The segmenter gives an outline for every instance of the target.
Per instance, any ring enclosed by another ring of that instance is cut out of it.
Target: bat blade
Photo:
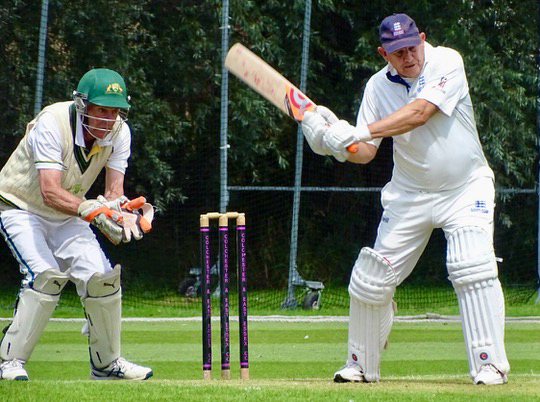
[[[304,112],[308,111],[312,111],[316,108],[316,104],[281,74],[262,59],[240,43],[236,43],[229,50],[225,58],[224,65],[229,71],[273,104],[284,113],[298,122],[302,122]],[[347,150],[351,153],[355,153],[359,150],[356,144],[347,146]]]
[[[284,113],[298,122],[302,121],[304,112],[315,110],[316,104],[305,95],[305,94],[271,66],[240,43],[235,43],[228,52],[225,59],[225,67],[233,74],[273,104]]]

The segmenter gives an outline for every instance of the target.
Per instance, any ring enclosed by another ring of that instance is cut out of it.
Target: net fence
[[[229,81],[229,97],[223,100],[229,107],[228,121],[231,125],[227,148],[247,151],[230,153],[226,164],[227,176],[224,182],[219,160],[225,149],[220,137],[219,105],[210,104],[216,99],[213,86],[221,68],[218,58],[224,28],[221,14],[211,11],[198,21],[198,50],[177,48],[183,41],[165,40],[166,48],[151,49],[153,65],[129,53],[135,61],[124,62],[151,67],[162,62],[164,67],[146,76],[132,66],[133,76],[128,78],[139,91],[139,108],[135,107],[129,121],[133,135],[134,160],[140,158],[169,164],[183,196],[156,214],[153,231],[141,241],[113,247],[100,233],[96,233],[112,264],[121,263],[125,307],[136,309],[142,306],[154,307],[157,316],[162,308],[176,308],[180,314],[200,314],[199,279],[199,215],[219,210],[223,187],[227,189],[227,210],[246,213],[249,301],[250,311],[278,311],[290,293],[290,257],[297,142],[297,126],[234,78]],[[319,306],[321,312],[346,312],[349,303],[347,288],[351,269],[361,248],[373,245],[381,213],[380,190],[390,179],[392,168],[391,140],[385,140],[375,160],[366,166],[338,163],[334,159],[317,156],[305,145],[302,155],[302,174],[298,222],[298,242],[294,268],[304,281],[293,287],[297,308]],[[307,87],[353,121],[366,79],[380,60],[365,50],[373,34],[372,29],[382,12],[396,7],[397,2],[374,2],[360,6],[358,2],[342,1],[342,9],[357,17],[357,23],[322,5],[316,5],[312,30],[319,58],[309,63]],[[538,284],[538,191],[534,182],[534,188],[497,187],[495,234],[495,248],[507,304],[524,304],[534,299]],[[457,305],[445,268],[446,243],[442,231],[436,230],[412,275],[397,289],[396,300],[400,308],[424,311]],[[72,24],[69,15],[85,15],[81,2],[51,4],[50,35],[45,59],[50,72],[45,77],[45,88],[66,87],[68,70],[84,70],[99,59],[96,48],[91,53],[96,59],[91,62],[82,57],[74,45],[84,30],[80,24]],[[133,36],[135,46],[124,51],[140,51],[147,45],[143,33],[150,37],[161,19],[177,17],[196,19],[189,13],[202,10],[180,4],[168,11],[158,2],[140,2],[138,10],[126,3],[117,5],[123,7],[125,18],[114,20]],[[177,114],[160,127],[150,127],[164,137],[171,129],[191,125],[195,127],[174,149],[170,139],[160,144],[163,154],[145,154],[144,144],[152,144],[143,120],[154,116],[142,114],[147,93],[162,97],[157,115],[172,110]],[[21,281],[18,265],[4,241],[0,243],[0,308],[11,309]],[[6,87],[6,99],[15,101],[16,107],[10,103],[8,121],[17,120],[17,132],[22,133],[25,121],[19,110],[32,104],[30,91],[25,90],[26,98],[16,92],[27,87],[28,77],[22,75],[26,85]],[[32,64],[36,49],[18,44],[16,38],[3,45],[8,67],[15,72],[17,63]],[[348,53],[358,53],[357,58],[335,68],[324,65],[325,41],[333,47],[349,44]],[[294,55],[279,51],[277,57],[268,43],[279,44],[282,38],[267,32],[258,49],[266,49],[275,59],[283,59],[282,67],[302,54],[302,44],[298,35],[286,41],[298,41]],[[300,31],[308,2],[297,1],[293,11],[286,4],[275,8],[286,16],[286,25]],[[236,38],[257,41],[239,28],[250,27],[238,2],[230,6],[237,27]],[[166,63],[170,55],[198,58],[189,73]],[[72,307],[81,306],[71,283],[62,294],[61,305]],[[39,10],[28,3],[25,12],[31,13],[36,29],[34,43],[38,43]],[[6,136],[2,158],[6,159],[20,137]],[[439,38],[446,38],[443,24],[434,17],[429,27]],[[347,97],[332,88],[332,83],[346,80],[350,88]],[[265,139],[252,146],[257,128],[271,121],[272,126],[261,134]],[[190,75],[206,68],[212,72],[203,80],[190,82]],[[322,30],[328,21],[326,15],[339,22],[335,33]],[[504,116],[508,105],[499,104],[500,109],[493,108],[490,113],[493,118]],[[110,43],[114,33],[104,29],[98,33],[103,43]],[[168,95],[192,103],[184,110],[181,100],[166,106]],[[219,246],[214,226],[212,249],[215,264]],[[495,176],[506,176],[505,165],[494,163]],[[417,2],[418,13],[426,19],[433,14]],[[503,149],[491,156],[494,161],[507,160]],[[494,134],[490,120],[480,138]],[[514,113],[526,115],[525,105],[514,105]],[[473,101],[484,94],[472,83]],[[134,164],[129,169],[151,169],[152,164]],[[447,4],[439,17],[445,21],[452,5]],[[236,294],[232,288],[231,309],[237,308]],[[246,154],[256,154],[251,165],[245,163]],[[194,97],[186,88],[197,87],[201,93]],[[139,83],[153,80],[159,83],[152,88]],[[196,119],[211,121],[199,130]],[[252,118],[251,105],[258,105],[256,119]],[[67,60],[70,56],[82,62],[71,66]],[[99,194],[100,181],[88,196]],[[472,17],[466,23],[482,28]],[[270,3],[256,12],[269,12]],[[205,46],[211,48],[210,57],[205,58]],[[480,111],[489,106],[477,104]],[[310,287],[313,281],[323,287]],[[154,40],[163,38],[161,30]],[[166,35],[174,35],[176,31],[168,30]],[[295,82],[298,74],[288,77]],[[136,189],[137,183],[127,182]]]

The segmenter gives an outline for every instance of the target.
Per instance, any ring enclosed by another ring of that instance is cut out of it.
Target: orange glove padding
[[[122,239],[122,226],[119,226],[123,220],[122,214],[115,211],[102,203],[103,201],[91,199],[82,202],[78,208],[78,213],[79,217],[95,226],[115,245],[119,244]]]
[[[139,240],[143,237],[143,233],[148,233],[152,228],[152,224],[154,213],[154,208],[151,204],[147,203],[144,197],[140,196],[138,198],[124,202],[121,206],[122,221],[120,224],[123,228],[122,241],[129,242],[133,236],[134,240]]]

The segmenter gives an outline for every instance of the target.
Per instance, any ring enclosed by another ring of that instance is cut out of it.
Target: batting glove
[[[317,106],[315,110],[315,112],[325,119],[325,120],[327,122],[327,126],[335,123],[339,120],[337,116],[329,109],[323,106]]]
[[[325,133],[328,129],[329,126],[326,120],[318,113],[306,111],[301,124],[303,134],[313,152],[319,155],[330,155],[329,150],[325,146],[324,139]]]
[[[335,157],[338,161],[343,162],[349,158],[350,154],[347,149],[350,145],[368,141],[372,139],[372,137],[367,126],[353,126],[343,119],[331,124],[324,134],[323,139],[323,147],[329,150],[329,154]]]

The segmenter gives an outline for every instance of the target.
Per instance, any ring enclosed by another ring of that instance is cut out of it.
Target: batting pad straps
[[[352,271],[349,287],[349,292],[350,296],[364,303],[377,306],[382,306],[391,302],[395,290],[397,286],[397,279],[394,270],[384,257],[374,250],[365,246],[361,251]]]

